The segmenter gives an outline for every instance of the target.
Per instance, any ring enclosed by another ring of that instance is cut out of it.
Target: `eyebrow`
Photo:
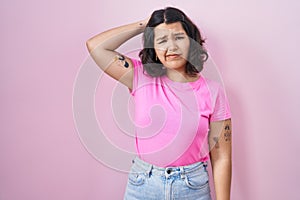
[[[175,33],[174,36],[183,35],[185,35],[185,33],[181,32],[177,33]]]
[[[164,36],[157,38],[156,41],[162,40],[167,38],[167,35],[164,35]],[[177,32],[179,33],[175,33],[174,36],[185,35],[185,33],[181,32]]]
[[[155,40],[157,41],[162,40],[167,38],[167,35],[160,37]]]

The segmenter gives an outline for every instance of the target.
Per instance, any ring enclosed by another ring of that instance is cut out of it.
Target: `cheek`
[[[184,52],[189,51],[190,43],[185,41],[186,42],[181,42],[179,45],[181,50],[182,49]]]
[[[187,57],[189,53],[190,47],[189,45],[185,45],[183,46],[182,47],[182,52],[185,56],[186,57]]]
[[[163,45],[154,45],[154,46],[155,51],[159,52],[158,51],[162,52],[166,51],[166,47]]]
[[[155,49],[155,51],[158,57],[163,57],[165,54],[165,50],[163,49]]]

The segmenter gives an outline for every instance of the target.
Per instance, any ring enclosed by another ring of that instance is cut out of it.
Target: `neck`
[[[166,74],[169,79],[175,82],[191,82],[197,80],[199,77],[199,75],[193,76],[186,74],[185,69],[180,70],[168,69],[167,70],[167,74]]]

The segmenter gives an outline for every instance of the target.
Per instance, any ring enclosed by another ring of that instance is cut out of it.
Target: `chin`
[[[169,69],[173,69],[173,70],[185,68],[186,64],[186,62],[170,61],[172,62],[169,62],[163,63],[166,68]]]

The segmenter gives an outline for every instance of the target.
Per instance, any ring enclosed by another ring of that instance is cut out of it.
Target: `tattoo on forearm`
[[[225,141],[231,141],[231,134],[230,125],[227,124],[225,127],[225,131],[224,135]]]
[[[228,124],[225,126],[225,130],[230,130],[230,126]]]
[[[119,60],[123,65],[125,68],[128,68],[129,66],[128,62],[126,61],[124,56],[122,55],[116,55],[115,60]]]
[[[218,143],[219,139],[218,137],[213,137],[213,139],[215,143],[215,147],[218,148],[219,148],[219,141]]]

